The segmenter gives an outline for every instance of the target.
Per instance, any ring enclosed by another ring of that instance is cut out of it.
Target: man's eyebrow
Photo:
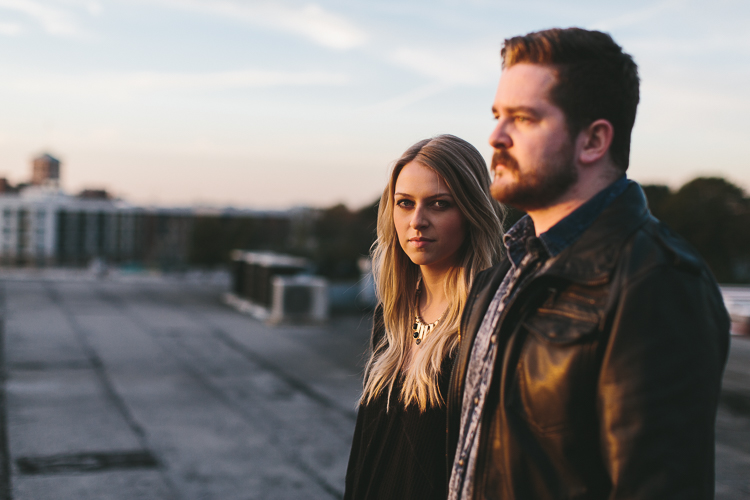
[[[503,111],[504,111],[508,114],[514,114],[520,112],[530,114],[534,116],[538,116],[540,115],[539,111],[535,108],[527,106],[514,106],[510,107],[502,107]],[[495,115],[499,114],[497,107],[493,105],[492,110],[493,114]]]

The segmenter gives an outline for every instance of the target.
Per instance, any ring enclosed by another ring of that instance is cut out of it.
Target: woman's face
[[[442,177],[433,170],[413,161],[403,167],[396,181],[394,197],[393,218],[401,247],[415,265],[439,268],[449,267],[457,264],[457,254],[466,237],[465,219]]]

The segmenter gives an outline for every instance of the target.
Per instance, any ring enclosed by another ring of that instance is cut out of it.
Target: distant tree
[[[750,282],[750,201],[740,188],[721,178],[696,178],[675,192],[662,185],[643,185],[652,213],[689,242],[700,252],[720,282],[727,283]],[[357,259],[367,255],[376,235],[377,201],[357,211],[350,211],[345,205],[337,205],[321,211],[315,229],[318,245],[313,257],[318,267],[318,272],[333,279],[348,279],[358,276]],[[503,227],[506,231],[526,213],[507,206]]]
[[[376,237],[376,228],[378,201],[352,212],[344,205],[340,204],[321,211],[319,218],[316,222],[315,235],[318,243],[313,257],[317,266],[317,272],[332,279],[351,279],[359,276],[358,260],[369,255],[369,250]]]
[[[314,260],[318,273],[333,280],[347,280],[359,277],[358,259],[369,255],[370,247],[375,240],[378,200],[358,210],[351,210],[341,204],[317,211],[314,216],[297,223],[305,226],[305,234],[312,234],[312,245],[295,243],[291,219],[287,217],[231,217],[199,216],[194,219],[189,257],[191,265],[210,266],[227,263],[232,249],[267,250],[303,255]],[[750,201],[740,188],[721,178],[696,178],[675,192],[662,185],[643,185],[652,213],[695,247],[705,259],[719,281],[725,283],[750,283]],[[503,226],[507,230],[523,216],[524,212],[507,207]]]
[[[193,223],[189,252],[189,264],[204,267],[228,264],[230,257],[230,252],[235,249],[250,250],[265,250],[282,251],[286,250],[289,235],[290,223],[289,218],[268,216],[197,216]]]
[[[721,178],[707,177],[692,180],[673,193],[664,186],[644,186],[652,213],[694,246],[710,266],[718,281],[726,283],[750,281],[750,201],[745,196],[742,189]]]
[[[661,220],[664,220],[664,215],[665,205],[673,194],[669,187],[665,185],[644,185],[642,186],[647,198],[650,210],[654,216]]]

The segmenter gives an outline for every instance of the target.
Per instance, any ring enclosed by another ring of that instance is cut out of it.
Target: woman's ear
[[[578,161],[584,165],[590,165],[597,162],[606,156],[608,152],[612,142],[614,134],[614,128],[608,120],[602,119],[594,121],[580,133],[578,138],[579,146]]]

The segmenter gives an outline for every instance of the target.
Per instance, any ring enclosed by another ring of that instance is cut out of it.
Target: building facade
[[[111,197],[103,189],[85,189],[75,196],[67,195],[60,187],[60,161],[46,153],[32,159],[32,180],[13,186],[5,178],[0,178],[0,266],[67,266],[78,267],[88,265],[95,259],[114,265],[131,264],[166,269],[179,269],[191,264],[204,267],[227,264],[231,249],[275,250],[290,249],[309,251],[315,247],[312,230],[317,212],[303,208],[286,211],[261,211],[236,209],[166,208],[137,207]]]
[[[16,194],[0,195],[0,263],[5,266],[84,266],[96,258],[112,263],[127,263],[152,264],[167,268],[184,266],[187,262],[192,216],[188,209],[151,209],[135,207],[119,200],[84,198],[67,195],[50,185],[29,187]]]

